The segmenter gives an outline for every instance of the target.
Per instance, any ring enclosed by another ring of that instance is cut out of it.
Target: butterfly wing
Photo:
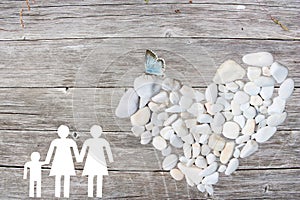
[[[145,59],[145,69],[146,73],[156,75],[163,75],[165,67],[165,63],[163,59],[158,59],[156,54],[149,50],[146,50]]]

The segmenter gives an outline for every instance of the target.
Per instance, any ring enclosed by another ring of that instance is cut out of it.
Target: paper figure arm
[[[55,146],[54,141],[52,141],[49,149],[47,153],[47,154],[44,164],[49,164],[53,153],[54,151]]]
[[[27,179],[27,173],[28,163],[25,163],[24,168],[24,172],[23,179]]]
[[[111,149],[109,144],[106,140],[105,144],[105,148],[110,162],[114,162]]]
[[[79,162],[83,162],[83,161],[87,148],[86,142],[84,142],[83,146],[79,155]]]
[[[78,148],[75,142],[76,141],[71,140],[71,146],[73,149],[73,151],[75,156],[76,162],[82,162],[80,160],[80,156]]]

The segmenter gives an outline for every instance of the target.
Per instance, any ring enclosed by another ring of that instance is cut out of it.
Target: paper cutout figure
[[[102,189],[103,175],[108,175],[107,165],[106,162],[104,152],[104,146],[105,148],[110,162],[113,162],[113,158],[110,146],[107,140],[103,139],[104,138],[99,138],[102,133],[102,129],[99,125],[95,125],[91,127],[90,132],[93,138],[87,139],[84,143],[82,149],[80,153],[80,161],[82,161],[86,153],[87,149],[88,149],[87,157],[82,175],[83,176],[88,176],[88,197],[93,197],[93,182],[95,175],[97,178],[97,197],[102,197]]]
[[[36,181],[36,197],[41,197],[41,166],[45,164],[44,162],[40,162],[40,154],[37,152],[33,152],[31,155],[31,161],[25,163],[24,168],[24,174],[23,178],[26,179],[27,179],[27,168],[31,169],[30,170],[30,178],[29,193],[29,197],[34,197],[34,184]]]
[[[45,164],[49,164],[55,149],[56,147],[56,150],[54,156],[50,173],[50,176],[55,176],[55,197],[60,197],[61,181],[61,177],[64,176],[64,197],[69,197],[70,183],[70,176],[76,175],[75,172],[71,149],[72,147],[77,163],[79,160],[79,152],[76,144],[74,140],[66,138],[69,134],[69,129],[66,125],[62,125],[58,128],[57,132],[60,139],[56,139],[52,141],[46,157]]]

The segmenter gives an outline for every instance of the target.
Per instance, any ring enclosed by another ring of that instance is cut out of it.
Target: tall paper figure
[[[69,134],[69,129],[66,125],[62,125],[58,128],[57,132],[60,139],[56,139],[52,141],[46,157],[45,163],[49,165],[52,155],[54,154],[54,158],[52,164],[51,170],[50,172],[50,176],[55,176],[55,197],[60,197],[61,181],[62,176],[64,176],[64,197],[69,197],[70,183],[70,176],[76,175],[75,172],[72,155],[71,150],[72,147],[77,163],[79,160],[79,152],[76,144],[74,140],[66,138]],[[56,147],[56,151],[54,152],[54,151]]]
[[[106,162],[104,153],[104,149],[105,147],[110,162],[113,162],[113,158],[110,146],[107,140],[103,139],[104,138],[99,138],[102,133],[102,129],[99,125],[95,125],[91,127],[90,132],[93,138],[87,139],[84,143],[82,149],[80,153],[80,161],[82,161],[86,153],[87,149],[88,149],[87,157],[82,175],[84,176],[88,175],[88,197],[93,197],[93,186],[94,186],[93,182],[95,175],[97,178],[97,197],[102,197],[102,187],[103,175],[108,175],[107,165]]]
[[[27,168],[31,169],[30,170],[30,180],[29,193],[29,197],[34,197],[34,184],[36,181],[36,197],[41,197],[41,166],[45,163],[39,161],[40,157],[40,154],[37,152],[33,152],[31,155],[31,161],[25,163],[24,168],[24,174],[23,178],[26,179],[27,179]]]

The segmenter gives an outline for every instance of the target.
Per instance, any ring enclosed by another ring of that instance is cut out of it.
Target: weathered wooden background
[[[300,0],[259,0],[255,1],[235,0],[202,1],[195,0],[191,3],[187,0],[151,0],[148,5],[142,0],[80,0],[52,0],[31,2],[31,11],[27,11],[25,0],[1,0],[0,5],[0,172],[0,199],[28,199],[28,180],[22,180],[23,164],[30,159],[31,152],[39,151],[44,160],[51,141],[57,137],[56,130],[60,124],[65,124],[80,134],[77,144],[81,148],[83,141],[89,137],[88,131],[90,126],[96,123],[102,125],[105,132],[104,137],[110,141],[115,159],[114,163],[109,165],[110,175],[104,179],[104,199],[206,199],[205,195],[190,187],[184,181],[176,182],[161,167],[161,154],[150,145],[143,146],[131,133],[128,121],[116,119],[113,113],[121,94],[132,85],[135,76],[143,72],[145,49],[151,48],[167,61],[167,75],[177,78],[194,87],[203,88],[211,81],[217,66],[226,59],[232,58],[241,63],[242,55],[251,52],[268,51],[289,68],[290,76],[294,78],[296,87],[294,94],[287,104],[288,118],[273,138],[260,147],[256,154],[241,161],[239,169],[231,176],[221,176],[219,182],[215,187],[214,199],[300,199],[300,143],[299,114],[300,84],[299,80],[300,66]],[[71,179],[71,199],[87,199],[87,177],[81,177],[82,165],[77,163],[78,176]],[[48,176],[49,166],[43,169],[42,198],[49,199],[54,198],[54,178]],[[22,6],[25,29],[20,28],[19,11]],[[271,16],[277,19],[290,30],[286,31],[271,20]]]

